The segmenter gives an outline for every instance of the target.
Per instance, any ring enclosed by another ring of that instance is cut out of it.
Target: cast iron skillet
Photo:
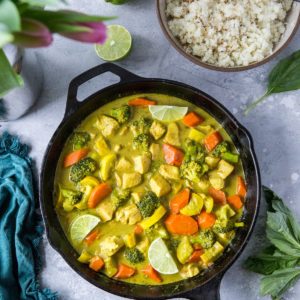
[[[40,202],[48,239],[51,245],[78,274],[94,285],[113,294],[136,299],[165,299],[179,296],[191,299],[220,300],[219,290],[221,279],[226,271],[238,257],[249,240],[257,215],[260,198],[260,175],[250,135],[227,110],[213,98],[199,90],[187,85],[173,81],[162,79],[150,79],[137,76],[116,65],[110,63],[106,63],[88,70],[71,81],[69,88],[65,115],[63,120],[54,134],[50,141],[43,161],[40,184]],[[220,122],[229,134],[240,153],[248,187],[248,191],[244,217],[245,227],[238,230],[236,237],[231,245],[227,250],[203,276],[198,276],[176,283],[159,286],[145,286],[126,283],[110,279],[102,274],[98,274],[77,261],[77,254],[65,236],[54,209],[53,198],[55,168],[66,139],[84,118],[103,105],[108,102],[124,96],[133,95],[139,93],[158,93],[176,96],[191,102],[204,109]],[[84,102],[77,102],[77,91],[79,86],[94,77],[107,72],[110,72],[120,77],[120,82],[105,88],[88,97]]]

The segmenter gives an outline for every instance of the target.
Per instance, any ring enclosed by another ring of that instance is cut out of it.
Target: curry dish
[[[115,100],[103,106],[86,118],[68,139],[61,154],[56,171],[54,200],[55,208],[64,231],[71,244],[78,253],[78,260],[96,272],[101,272],[113,279],[144,285],[167,284],[195,276],[205,276],[205,270],[213,265],[216,260],[221,257],[239,229],[245,225],[242,221],[244,203],[247,191],[239,155],[228,134],[214,118],[196,105],[181,99],[161,94],[141,94]]]

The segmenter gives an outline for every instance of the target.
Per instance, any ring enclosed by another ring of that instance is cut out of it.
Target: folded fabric
[[[31,161],[28,155],[28,147],[20,143],[18,138],[5,133],[0,138],[0,300],[37,299],[41,300],[48,299],[57,299],[56,294],[47,289],[41,289],[37,280],[37,274],[40,268],[40,256],[38,250],[42,237],[43,229],[40,215],[36,212],[37,204],[34,193]]]

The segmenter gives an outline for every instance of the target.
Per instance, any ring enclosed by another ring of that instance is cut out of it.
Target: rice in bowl
[[[200,58],[203,62],[221,67],[230,67],[247,66],[251,64],[262,60],[272,54],[274,47],[279,41],[285,30],[285,21],[288,12],[292,6],[293,0],[185,0],[167,0],[166,12],[168,19],[168,25],[171,32],[180,42],[186,52]]]

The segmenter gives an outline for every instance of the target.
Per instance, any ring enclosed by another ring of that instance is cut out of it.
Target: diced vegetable
[[[243,207],[243,203],[240,197],[241,196],[236,195],[232,195],[227,198],[227,202],[231,205],[236,209],[238,210],[242,208]]]
[[[225,192],[224,192],[220,190],[218,190],[212,187],[210,187],[208,191],[210,196],[212,197],[217,204],[224,205],[226,204],[226,196]]]
[[[80,203],[81,200],[83,195],[82,192],[70,190],[68,189],[64,189],[60,187],[59,190],[59,199],[57,205],[63,204],[62,205],[63,209],[67,212],[68,212],[72,211],[77,204]]]
[[[112,191],[112,190],[111,186],[107,183],[102,183],[100,184],[94,188],[88,200],[88,207],[91,208],[95,208],[100,202],[102,200],[108,196]]]
[[[92,174],[92,173],[96,171],[97,167],[97,164],[95,160],[89,157],[86,157],[84,158],[75,164],[71,166],[69,177],[72,182],[77,183],[79,182],[85,177]]]
[[[86,176],[85,178],[80,181],[80,186],[90,186],[94,187],[100,184],[99,180],[95,177],[91,176]]]
[[[190,129],[189,133],[188,138],[195,141],[199,143],[201,143],[205,137],[205,136],[206,135],[201,132],[193,128],[191,129]]]
[[[77,260],[82,263],[88,264],[90,261],[92,257],[92,256],[87,250],[83,249],[80,256],[79,256]]]
[[[143,174],[147,173],[150,167],[151,163],[151,159],[148,153],[144,153],[141,155],[137,156],[133,158],[134,162],[134,170],[141,174]]]
[[[221,142],[222,142],[223,139],[219,132],[216,131],[210,134],[204,139],[204,143],[207,150],[208,151],[210,152],[211,151]]]
[[[197,223],[192,217],[179,214],[177,215],[170,214],[168,217],[165,221],[165,222],[167,229],[170,233],[182,235],[190,235],[195,234],[198,230],[198,225]]]
[[[181,150],[176,148],[171,145],[167,144],[163,144],[163,148],[164,156],[166,163],[172,165],[177,166],[181,166],[182,162],[183,162],[184,154]]]
[[[112,153],[103,157],[101,161],[100,168],[100,175],[102,180],[105,181],[109,179],[111,175],[112,170],[113,170],[116,159],[116,154]]]
[[[135,274],[135,268],[130,267],[124,264],[120,264],[118,267],[118,271],[117,272],[114,276],[116,278],[121,279],[125,279],[129,278]]]
[[[108,145],[103,136],[99,134],[94,142],[94,148],[101,157],[106,155],[110,153],[110,149]]]
[[[206,249],[211,248],[216,240],[216,238],[214,232],[210,229],[204,229],[206,230],[201,230],[196,236],[192,236],[191,239],[190,239],[193,244],[196,243],[200,245],[202,247],[200,248]]]
[[[235,236],[235,231],[233,230],[228,232],[222,233],[216,233],[217,239],[223,246],[227,246],[233,239]]]
[[[143,254],[139,249],[135,248],[126,248],[124,254],[124,256],[128,262],[129,261],[132,264],[137,264],[142,262],[146,259],[145,258]]]
[[[168,180],[168,179],[173,180],[180,180],[179,168],[175,166],[173,166],[166,164],[161,164],[159,168],[159,172],[164,178]]]
[[[99,232],[97,229],[93,231],[86,236],[84,240],[87,245],[91,245],[97,238],[99,236]]]
[[[153,192],[159,197],[163,196],[167,194],[171,191],[171,187],[169,183],[159,174],[158,173],[151,177],[151,178],[149,182],[150,187]]]
[[[65,168],[69,167],[75,164],[85,157],[89,153],[89,149],[85,148],[83,148],[70,153],[64,158],[64,163],[63,163]]]
[[[183,122],[186,126],[193,127],[197,126],[204,122],[204,119],[195,112],[190,112],[183,118]]]
[[[202,250],[194,250],[194,251],[190,257],[189,256],[188,262],[191,263],[195,263],[199,262],[201,258],[199,257],[205,252]]]
[[[148,192],[143,196],[141,200],[137,205],[141,213],[144,218],[149,217],[153,214],[156,209],[160,206],[160,202],[156,194],[150,191],[151,192]]]
[[[234,166],[233,166],[224,160],[222,158],[218,164],[217,173],[222,179],[226,179],[233,171],[234,170]]]
[[[215,168],[217,166],[220,159],[218,157],[208,156],[206,158],[205,156],[205,161],[207,165],[211,168]]]
[[[124,237],[124,242],[126,246],[126,247],[131,248],[132,248],[136,246],[136,241],[135,234],[133,231],[132,233],[126,234]]]
[[[135,226],[134,233],[138,235],[142,234],[144,230],[142,226],[138,224]]]
[[[236,212],[227,204],[226,204],[222,206],[215,211],[216,214],[218,218],[222,219],[227,220],[234,216],[235,214],[236,216]]]
[[[225,185],[225,183],[224,179],[222,179],[216,171],[213,171],[209,173],[209,181],[211,185],[214,189],[219,190],[223,189]]]
[[[150,265],[148,265],[143,269],[142,270],[142,274],[143,272],[146,276],[159,283],[163,281],[162,280],[158,272],[149,264]]]
[[[209,249],[205,251],[205,253],[201,255],[201,258],[204,263],[207,264],[214,262],[216,259],[220,257],[224,250],[224,248],[219,242],[215,242],[215,243],[212,248]]]
[[[154,143],[153,142],[150,146],[149,150],[152,156],[152,160],[156,161],[157,160],[161,157],[161,149],[159,144]]]
[[[167,132],[164,139],[164,143],[169,144],[175,146],[180,146],[181,144],[179,136],[179,129],[176,123],[169,123],[168,125]]]
[[[98,272],[103,268],[104,264],[104,262],[102,258],[98,256],[93,256],[95,257],[91,258],[89,265],[90,268],[95,271]]]
[[[239,159],[239,155],[234,153],[226,152],[224,153],[222,153],[221,156],[223,159],[231,163],[238,163]]]
[[[117,108],[113,108],[111,111],[111,116],[116,119],[119,123],[119,124],[123,124],[129,121],[129,120],[131,116],[131,108],[127,105],[125,105]]]
[[[149,228],[155,224],[165,215],[166,211],[167,210],[163,207],[165,206],[160,205],[151,216],[145,219],[139,224],[144,230]]]
[[[204,204],[205,210],[207,213],[211,213],[213,209],[214,205],[214,201],[212,197],[208,196],[207,196],[204,201]]]
[[[141,174],[136,172],[131,172],[133,173],[124,173],[122,177],[122,188],[125,189],[131,188],[136,186],[140,184],[142,180]]]
[[[246,183],[245,185],[244,179],[240,176],[238,176],[237,181],[237,194],[242,197],[244,198],[246,196],[247,192]]]
[[[187,262],[189,258],[192,254],[194,250],[192,246],[189,241],[188,237],[184,236],[181,240],[177,248],[176,252],[179,262],[183,264]]]
[[[138,98],[128,101],[128,105],[131,106],[143,106],[156,105],[156,101],[146,99],[142,98]]]
[[[156,120],[154,120],[150,128],[150,133],[156,141],[157,140],[159,139],[165,134],[166,130],[166,129],[164,125]]]
[[[178,214],[180,210],[188,204],[190,196],[190,190],[187,188],[185,188],[171,199],[169,204],[170,206],[171,212],[175,214]]]
[[[114,276],[117,273],[118,269],[114,258],[112,257],[106,257],[104,260],[105,265],[104,266],[104,271],[103,269],[104,274],[108,276],[110,278]]]
[[[70,142],[73,146],[74,151],[75,150],[78,150],[85,147],[89,142],[91,139],[91,137],[89,133],[87,132],[74,132],[70,138]]]
[[[190,278],[195,276],[199,274],[200,271],[198,265],[194,263],[190,263],[185,265],[184,265],[180,271],[181,278],[182,277],[186,279],[186,278]]]
[[[207,229],[211,228],[214,224],[216,220],[216,218],[215,214],[211,213],[207,213],[206,211],[202,211],[198,217],[198,218],[199,227],[203,230],[203,229]]]
[[[189,202],[186,206],[181,209],[180,208],[180,213],[184,215],[191,216],[193,216],[198,214],[201,212],[204,202],[205,197],[204,195],[192,193],[191,198]]]

